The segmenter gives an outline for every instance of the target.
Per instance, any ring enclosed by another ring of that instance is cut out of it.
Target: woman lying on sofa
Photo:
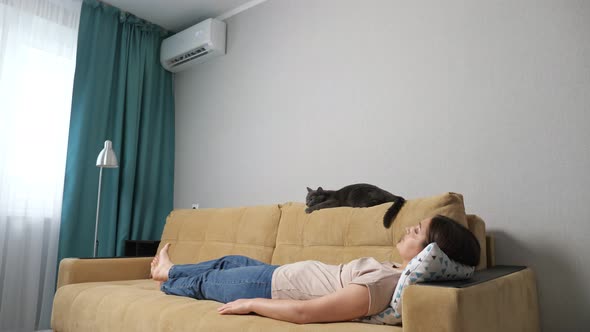
[[[253,313],[280,320],[301,323],[348,321],[380,313],[388,306],[401,273],[410,260],[419,253],[430,243],[434,242],[453,260],[471,266],[477,265],[480,257],[480,246],[474,235],[467,229],[447,217],[438,215],[427,219],[414,226],[406,228],[406,233],[396,246],[402,259],[402,264],[386,262],[381,263],[372,258],[361,258],[342,265],[330,265],[315,261],[304,261],[280,266],[267,264],[244,256],[228,256],[196,264],[174,265],[167,254],[170,244],[166,244],[152,262],[151,267],[152,278],[160,282],[162,291],[169,294],[226,303],[217,309],[220,314],[244,314]]]

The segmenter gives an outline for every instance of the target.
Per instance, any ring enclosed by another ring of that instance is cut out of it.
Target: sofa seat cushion
[[[76,331],[178,331],[327,331],[339,332],[354,331],[402,331],[401,327],[377,326],[363,323],[353,322],[326,324],[313,324],[299,325],[253,315],[221,315],[216,312],[221,303],[210,301],[201,301],[190,298],[166,295],[158,290],[158,284],[152,280],[131,280],[127,281],[100,282],[73,284],[59,288],[55,295],[52,320],[53,330],[57,332]]]

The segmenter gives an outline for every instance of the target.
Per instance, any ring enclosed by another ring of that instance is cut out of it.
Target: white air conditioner
[[[173,72],[178,72],[196,64],[204,62],[213,57],[225,54],[226,28],[226,24],[222,21],[214,19],[207,19],[187,29],[173,35],[163,40],[161,45],[160,60],[163,67],[167,70]]]

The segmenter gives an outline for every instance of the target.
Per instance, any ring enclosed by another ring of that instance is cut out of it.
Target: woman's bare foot
[[[153,259],[151,263],[149,264],[151,265],[150,270],[150,278],[154,277],[153,276],[153,273],[155,268],[158,264],[159,258],[157,254]]]
[[[171,244],[167,243],[154,258],[151,263],[151,276],[153,280],[164,282],[168,280],[168,273],[170,269],[174,264],[171,261],[168,255],[168,250],[170,245]]]

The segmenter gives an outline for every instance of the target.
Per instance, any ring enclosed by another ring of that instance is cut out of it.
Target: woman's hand
[[[308,300],[272,299],[261,298],[249,299],[242,299],[227,303],[218,308],[219,314],[243,314],[254,313],[263,316],[299,324],[311,323],[348,321],[368,315],[369,299],[370,297],[368,287],[364,285],[350,284],[335,292],[325,296]]]
[[[253,303],[257,299],[238,299],[238,300],[226,303],[217,309],[219,314],[248,314],[252,312],[251,308]]]

